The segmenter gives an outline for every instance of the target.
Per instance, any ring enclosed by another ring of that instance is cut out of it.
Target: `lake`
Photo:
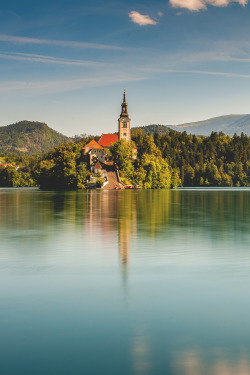
[[[43,192],[36,189],[0,189],[0,373],[4,375],[79,375],[124,375],[136,374],[169,375],[245,375],[250,373],[250,188],[236,189],[187,189],[152,191],[101,191]]]

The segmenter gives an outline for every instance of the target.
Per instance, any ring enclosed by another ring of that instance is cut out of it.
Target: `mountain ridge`
[[[0,126],[0,153],[9,153],[9,152],[25,154],[37,154],[47,152],[60,144],[73,141],[73,139],[62,134],[51,128],[44,122],[23,120],[16,123],[4,126]],[[194,134],[198,136],[209,136],[213,132],[222,132],[228,135],[232,136],[236,133],[239,136],[242,132],[250,137],[250,114],[245,114],[241,115],[235,114],[219,116],[204,120],[176,125],[168,125],[154,124],[136,127],[131,128],[132,133],[137,129],[142,129],[145,134],[153,134],[157,132],[170,134],[168,133],[172,130],[180,132],[186,131],[187,133]]]
[[[37,153],[41,153],[49,151],[60,144],[73,141],[72,139],[56,131],[43,122],[23,120],[16,123],[5,126],[0,126],[0,152],[4,153],[9,152],[27,154]]]
[[[230,115],[218,116],[204,120],[193,122],[185,123],[177,125],[168,125],[154,124],[138,127],[131,128],[134,129],[142,128],[145,133],[153,134],[159,130],[160,133],[169,133],[170,129],[181,132],[185,131],[192,134],[198,135],[209,136],[213,132],[222,132],[233,137],[234,133],[240,135],[242,132],[250,137],[250,114],[245,114],[241,115],[235,114]]]

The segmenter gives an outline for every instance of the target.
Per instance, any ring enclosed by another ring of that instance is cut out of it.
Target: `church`
[[[124,89],[123,100],[121,107],[122,107],[120,116],[118,120],[118,134],[103,134],[99,140],[98,142],[101,146],[105,147],[109,147],[111,143],[113,143],[121,139],[125,139],[127,141],[131,141],[130,120],[127,107],[128,107],[126,100],[126,94]]]
[[[106,150],[107,151],[112,143],[114,143],[119,140],[124,139],[129,142],[131,141],[131,137],[130,120],[131,122],[128,112],[128,105],[126,101],[126,93],[124,89],[123,100],[121,104],[121,112],[120,116],[118,120],[118,133],[108,134],[102,134],[97,143],[94,139],[86,145],[83,149],[83,154],[89,156],[89,163],[93,168],[93,163],[97,162],[97,160],[100,162],[105,163],[108,159]]]

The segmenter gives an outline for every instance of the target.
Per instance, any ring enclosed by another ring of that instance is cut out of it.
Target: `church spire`
[[[121,113],[121,117],[128,117],[127,105],[126,98],[126,93],[124,88],[123,101],[121,105],[122,109]]]

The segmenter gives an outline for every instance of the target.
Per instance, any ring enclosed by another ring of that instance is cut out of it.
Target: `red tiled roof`
[[[98,160],[94,167],[94,169],[102,169],[102,168],[99,161]]]
[[[116,142],[117,140],[118,142],[118,135],[116,134],[102,134],[101,138],[100,138],[98,143],[102,146],[105,147],[109,147],[111,144]]]
[[[1,167],[7,167],[14,166],[12,164],[0,164]]]
[[[102,146],[95,141],[96,140],[91,140],[88,144],[84,145],[86,146],[82,148],[85,149],[87,147],[89,147],[90,150],[94,148],[97,149],[101,149],[104,147],[100,147]]]

